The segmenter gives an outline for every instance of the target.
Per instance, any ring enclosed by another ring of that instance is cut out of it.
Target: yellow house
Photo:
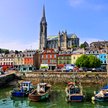
[[[82,49],[79,49],[75,51],[74,50],[71,56],[71,64],[75,64],[77,59],[86,52],[85,51],[82,47]]]
[[[71,57],[71,64],[75,64],[77,59],[82,55],[84,54],[79,54],[81,53],[77,54],[72,54]]]
[[[18,66],[23,65],[24,65],[24,58],[21,56],[16,55],[14,59],[14,65]]]

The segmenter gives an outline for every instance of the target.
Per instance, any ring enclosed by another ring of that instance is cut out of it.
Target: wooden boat
[[[80,84],[77,84],[77,85],[73,82],[69,82],[67,85],[66,90],[65,88],[66,96],[66,101],[69,102],[79,102],[83,101],[84,97],[83,93],[82,92],[82,88]]]
[[[92,101],[96,101],[103,102],[108,101],[108,85],[106,86],[105,86],[98,91],[93,93],[95,94],[92,98],[91,97]]]
[[[34,102],[38,101],[42,101],[48,98],[49,98],[49,94],[51,87],[51,85],[46,83],[40,83],[36,85],[38,86],[37,87],[32,93],[28,94],[30,95],[28,96],[30,101],[36,101]]]
[[[32,91],[33,87],[30,81],[24,81],[20,83],[20,87],[18,88],[14,88],[12,92],[11,93],[12,96],[19,97],[24,97],[28,96],[28,94]]]

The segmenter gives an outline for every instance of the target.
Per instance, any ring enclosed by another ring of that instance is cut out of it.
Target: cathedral
[[[77,34],[67,34],[67,31],[63,31],[61,32],[59,31],[58,35],[52,36],[47,36],[47,23],[45,13],[45,8],[43,5],[43,10],[42,17],[40,23],[40,32],[39,45],[39,49],[41,50],[46,49],[50,49],[65,50],[70,49],[74,47],[79,47],[79,38],[75,35]]]

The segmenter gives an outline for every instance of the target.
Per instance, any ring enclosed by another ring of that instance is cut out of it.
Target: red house
[[[48,64],[50,70],[54,70],[57,66],[57,56],[58,52],[53,49],[46,49],[42,52],[41,57],[40,63],[43,64]]]

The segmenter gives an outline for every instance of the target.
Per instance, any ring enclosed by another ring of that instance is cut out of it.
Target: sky
[[[42,15],[42,11],[43,5],[45,5],[46,17],[47,22],[48,26],[47,27],[47,31],[48,35],[57,35],[60,30],[61,32],[67,30],[67,34],[74,33],[80,38],[80,43],[84,42],[85,41],[90,42],[88,43],[95,41],[102,41],[107,40],[108,42],[108,0],[0,0],[0,48],[3,48],[13,50],[37,49],[38,49],[39,44],[39,40],[40,22]]]

